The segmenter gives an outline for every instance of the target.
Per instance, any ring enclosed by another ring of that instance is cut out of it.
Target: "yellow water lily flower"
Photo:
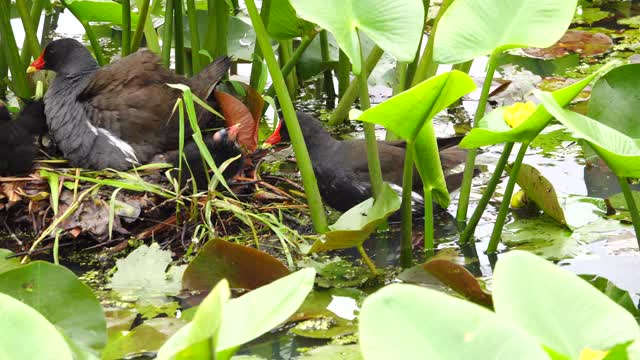
[[[505,121],[512,129],[518,126],[528,119],[535,110],[537,105],[531,101],[525,102],[527,103],[517,102],[510,106],[505,109],[503,115]]]
[[[586,348],[581,351],[579,358],[579,360],[601,360],[605,358],[608,353],[608,351],[593,350],[593,349]]]

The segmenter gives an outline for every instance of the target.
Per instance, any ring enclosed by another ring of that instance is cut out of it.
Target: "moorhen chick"
[[[206,101],[215,86],[228,70],[231,60],[227,57],[220,57],[193,77],[188,79],[164,68],[159,57],[146,48],[101,68],[85,46],[73,39],[61,39],[50,42],[40,56],[30,66],[28,72],[44,69],[54,71],[57,75],[50,85],[44,97],[46,119],[51,137],[72,165],[92,169],[112,168],[118,170],[125,170],[137,165],[149,162],[155,155],[177,149],[179,121],[172,109],[183,93],[166,85],[178,83],[188,85],[196,96]],[[198,120],[201,125],[213,119],[213,115],[198,106]],[[191,135],[191,128],[187,125],[187,136]]]
[[[297,112],[297,116],[312,163],[322,198],[328,205],[337,210],[343,212],[372,196],[365,141],[361,139],[351,140],[338,140],[333,138],[317,119],[305,112]],[[397,191],[401,192],[402,180],[406,143],[402,141],[378,141],[378,148],[382,172],[384,181],[388,182]],[[440,150],[440,158],[449,192],[459,188],[462,178],[462,173],[451,173],[450,171],[465,161],[467,152],[455,146],[461,141],[462,137],[447,138],[438,139],[438,146]],[[413,185],[414,195],[414,205],[421,205],[422,184],[418,172],[414,169]],[[288,139],[286,127],[282,125],[282,135]]]
[[[42,101],[27,101],[21,112],[16,120],[12,120],[8,110],[0,101],[0,174],[9,176],[26,174],[31,169],[33,161],[37,153],[37,147],[34,143],[34,136],[42,134],[46,132],[46,127],[44,115],[44,105]]]
[[[239,125],[217,131],[211,136],[207,136],[204,140],[205,144],[209,150],[216,165],[220,166],[227,160],[235,157],[241,155],[239,159],[232,162],[222,173],[224,179],[230,179],[239,173],[244,163],[242,150],[236,140],[238,133]],[[198,148],[195,142],[190,142],[183,148],[187,167],[183,168],[182,179],[182,183],[185,184],[191,176],[201,190],[207,183],[207,176],[208,168],[205,164]],[[178,161],[179,160],[177,151],[171,153],[168,159],[176,168],[179,166]],[[209,178],[213,178],[214,174],[209,174]]]

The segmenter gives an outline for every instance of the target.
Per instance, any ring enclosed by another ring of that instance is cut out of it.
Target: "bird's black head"
[[[50,70],[60,74],[73,74],[81,72],[93,70],[99,67],[87,48],[75,39],[66,38],[50,42],[37,59],[33,61],[27,70],[28,73],[40,70]]]

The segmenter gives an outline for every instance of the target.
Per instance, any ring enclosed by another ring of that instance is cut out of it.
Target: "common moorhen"
[[[296,112],[310,156],[322,198],[328,205],[337,210],[343,212],[372,196],[365,142],[361,139],[351,140],[338,140],[333,138],[317,119],[304,112]],[[384,181],[390,183],[394,189],[401,191],[402,178],[406,144],[404,141],[378,141],[378,147],[382,172]],[[440,158],[449,191],[453,191],[461,185],[462,173],[451,173],[451,170],[465,162],[466,152],[455,146],[461,141],[462,137],[438,139],[438,146],[440,150]],[[414,172],[413,183],[414,201],[420,202],[423,190],[421,181],[416,169]],[[286,139],[288,135],[286,127],[282,125],[282,134]]]
[[[46,130],[44,114],[44,106],[42,101],[27,101],[20,114],[16,120],[12,120],[8,109],[0,102],[0,174],[7,175],[21,175],[26,173],[31,169],[32,163],[37,153],[37,147],[34,143],[34,136],[43,134]]]
[[[74,39],[60,39],[49,43],[40,56],[30,66],[28,72],[44,69],[58,73],[44,96],[46,118],[51,137],[73,166],[95,169],[113,168],[119,170],[126,170],[136,165],[149,162],[154,155],[178,148],[178,136],[179,120],[173,109],[177,99],[182,95],[181,91],[166,85],[178,83],[188,85],[194,94],[202,99],[207,100],[216,84],[228,70],[231,60],[227,57],[220,57],[193,77],[188,79],[162,67],[160,58],[149,50],[144,49],[101,68],[84,45]],[[202,125],[214,116],[198,106],[198,121]],[[191,134],[190,127],[186,125],[187,137]]]

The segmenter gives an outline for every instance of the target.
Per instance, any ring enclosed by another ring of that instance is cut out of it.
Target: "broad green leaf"
[[[289,274],[289,270],[279,260],[264,252],[242,245],[236,244],[220,239],[216,239],[206,243],[187,267],[182,278],[183,288],[193,290],[209,290],[222,279],[227,279],[233,288],[254,289],[272,282]]]
[[[478,122],[478,126],[472,130],[461,142],[460,146],[464,148],[474,148],[508,142],[515,142],[532,141],[548,124],[551,121],[552,117],[544,107],[539,105],[536,110],[525,122],[514,128],[509,127],[506,123],[504,117],[504,111],[507,107],[505,106],[497,108],[486,115]],[[602,68],[582,80],[564,88],[552,92],[554,99],[563,107],[567,105],[598,75],[610,68],[610,66],[603,66]]]
[[[65,339],[55,326],[46,319],[41,313],[13,297],[0,293],[0,323],[4,324],[0,328],[0,359],[15,359],[68,360],[74,359],[72,352]]]
[[[588,283],[574,274],[530,253],[522,251],[512,251],[501,256],[494,273],[493,284],[493,295],[495,311],[501,317],[509,319],[523,328],[538,339],[540,343],[560,354],[576,359],[584,348],[606,350],[614,346],[640,337],[640,329],[633,316]]]
[[[362,59],[358,31],[365,34],[384,50],[390,53],[400,61],[408,62],[412,60],[418,47],[423,27],[424,15],[424,8],[421,0],[329,0],[325,1],[309,0],[291,0],[292,5],[301,17],[317,24],[333,33],[340,47],[350,59],[353,66],[353,72],[358,75],[361,71]]]
[[[640,82],[640,64],[624,65],[612,70],[597,81],[592,90],[587,115],[592,118],[633,138],[640,139],[640,126],[638,126],[638,122],[640,111],[640,94],[639,90]]]
[[[64,267],[46,262],[37,261],[26,265],[0,274],[0,292],[11,296],[30,306],[39,312],[63,334],[68,341],[70,347],[77,349],[76,355],[82,358],[78,352],[96,354],[104,347],[106,340],[106,322],[100,303],[89,287],[84,284],[70,271]]]
[[[205,358],[210,359],[214,358],[214,351],[222,321],[224,308],[227,304],[230,296],[230,291],[228,282],[222,279],[203,301],[199,306],[192,322],[184,326],[176,333],[158,350],[157,359],[196,359]]]
[[[628,291],[618,288],[614,283],[603,277],[597,275],[581,274],[580,277],[588,282],[597,289],[610,298],[610,299],[626,309],[631,314],[636,318],[640,317],[640,311]]]
[[[267,23],[267,29],[270,36],[276,39],[285,40],[303,36],[314,29],[314,25],[313,24],[299,18],[288,0],[272,0]]]
[[[508,320],[478,305],[433,290],[412,285],[395,284],[387,286],[368,297],[364,302],[360,315],[360,343],[363,356],[365,360],[394,359],[400,354],[402,359],[505,359],[548,359],[547,355],[534,338]]]
[[[455,0],[447,10],[439,22],[435,37],[434,48],[434,60],[439,63],[448,64],[460,63],[491,53],[496,49],[504,50],[512,48],[531,47],[545,48],[551,46],[564,34],[571,22],[576,8],[577,0],[521,0],[517,1],[509,0]]]
[[[518,185],[524,190],[528,198],[532,201],[549,216],[562,225],[567,224],[563,210],[559,202],[558,197],[554,188],[550,181],[543,176],[536,168],[527,164],[522,164],[516,180]],[[509,201],[510,199],[504,200]]]
[[[368,199],[345,212],[334,224],[330,226],[330,230],[322,235],[311,247],[310,252],[320,252],[330,250],[355,247],[361,245],[373,232],[382,223],[393,213],[399,209],[401,201],[397,193],[386,183],[385,184],[378,200],[374,202],[373,198]]]
[[[271,330],[289,318],[301,305],[313,287],[316,271],[311,268],[305,268],[248,293],[238,298],[230,300],[225,306],[223,313],[223,320],[216,348],[217,353],[223,352],[228,354],[228,350],[233,349]]]
[[[8,258],[15,254],[7,249],[0,249],[0,273],[2,273],[22,266],[18,257]]]
[[[119,3],[109,0],[63,0],[64,3],[79,20],[87,22],[106,22],[119,25],[122,25],[122,8]],[[132,12],[131,15],[131,25],[134,26],[138,23],[138,15]]]
[[[477,87],[472,79],[465,73],[455,70],[428,79],[408,90],[397,95],[377,106],[369,109],[359,115],[357,120],[378,124],[383,126],[409,142],[415,142],[415,159],[417,168],[426,188],[433,191],[435,200],[443,207],[448,206],[449,196],[441,166],[435,134],[431,121],[434,116],[464,95],[473,91]]]
[[[591,118],[562,108],[553,98],[549,93],[539,91],[535,91],[536,96],[541,100],[547,110],[559,121],[573,132],[576,137],[585,139],[614,172],[617,176],[637,178],[640,177],[640,139],[635,139]]]

